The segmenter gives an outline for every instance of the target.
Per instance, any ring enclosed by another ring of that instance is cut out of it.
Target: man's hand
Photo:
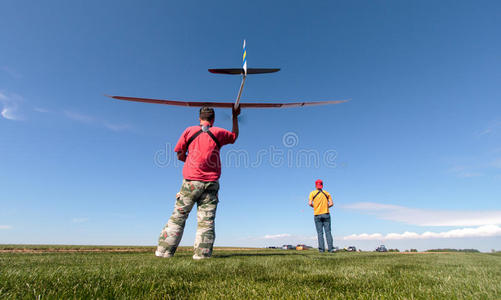
[[[309,206],[314,207],[313,203],[314,202],[310,200],[309,202]]]
[[[241,111],[240,107],[239,105],[237,109],[235,109],[234,105],[232,108],[232,114],[233,118],[237,117],[239,115]]]

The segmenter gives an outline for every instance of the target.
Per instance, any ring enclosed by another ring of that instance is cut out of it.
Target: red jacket
[[[205,132],[198,135],[188,146],[188,142],[191,137],[201,130],[201,126],[191,126],[186,129],[181,136],[174,150],[175,152],[188,153],[183,169],[183,175],[184,179],[202,181],[215,181],[219,179],[221,173],[220,150],[216,143],[209,134]],[[216,127],[210,127],[210,131],[218,141],[221,147],[224,145],[234,143],[236,139],[236,134],[225,129]]]

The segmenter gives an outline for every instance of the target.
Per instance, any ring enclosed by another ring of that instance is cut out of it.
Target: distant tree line
[[[476,249],[458,249],[448,248],[444,248],[442,249],[430,249],[425,251],[428,252],[462,252],[475,253],[479,253],[480,251]],[[400,250],[396,248],[394,249],[388,249],[387,252],[400,252]],[[405,252],[418,252],[418,250],[417,249],[413,249],[407,250],[406,248]],[[501,251],[497,251],[493,249],[493,250],[490,251],[493,253],[501,253]]]
[[[479,250],[475,249],[456,249],[448,248],[445,248],[441,249],[430,249],[425,252],[461,252],[476,253],[480,252]]]

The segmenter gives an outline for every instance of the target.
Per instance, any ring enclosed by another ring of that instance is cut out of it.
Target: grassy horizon
[[[413,254],[372,252],[321,254],[314,250],[303,251],[255,249],[251,250],[232,250],[216,249],[212,260],[192,261],[190,247],[184,247],[171,259],[156,258],[147,246],[143,252],[104,252],[0,253],[0,298],[16,299],[21,298],[145,298],[179,299],[190,298],[228,298],[232,299],[253,298],[318,298],[363,299],[385,298],[396,299],[466,298],[501,299],[501,254],[479,253],[421,253]]]

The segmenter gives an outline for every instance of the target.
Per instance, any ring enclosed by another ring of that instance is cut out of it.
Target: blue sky
[[[216,246],[263,246],[299,243],[317,245],[312,213],[306,201],[317,177],[324,180],[326,189],[334,195],[335,206],[332,215],[335,244],[341,247],[352,245],[369,250],[384,242],[389,248],[476,248],[486,251],[501,249],[501,89],[501,37],[500,3],[496,1],[359,1],[331,2],[255,1],[248,3],[233,1],[148,1],[48,1],[7,1],[0,3],[0,243],[129,244],[155,245],[159,232],[170,215],[182,179],[180,163],[176,163],[171,150],[184,128],[197,123],[197,110],[111,100],[102,94],[172,99],[234,101],[241,78],[220,76],[207,73],[209,67],[240,67],[242,40],[246,38],[248,67],[282,67],[279,73],[249,77],[242,97],[243,101],[308,101],[352,98],[351,102],[334,106],[281,110],[243,110],[239,141],[222,149],[223,167],[216,230]],[[189,218],[182,245],[192,245],[197,221],[194,212]],[[216,110],[216,125],[231,129],[230,111]]]

